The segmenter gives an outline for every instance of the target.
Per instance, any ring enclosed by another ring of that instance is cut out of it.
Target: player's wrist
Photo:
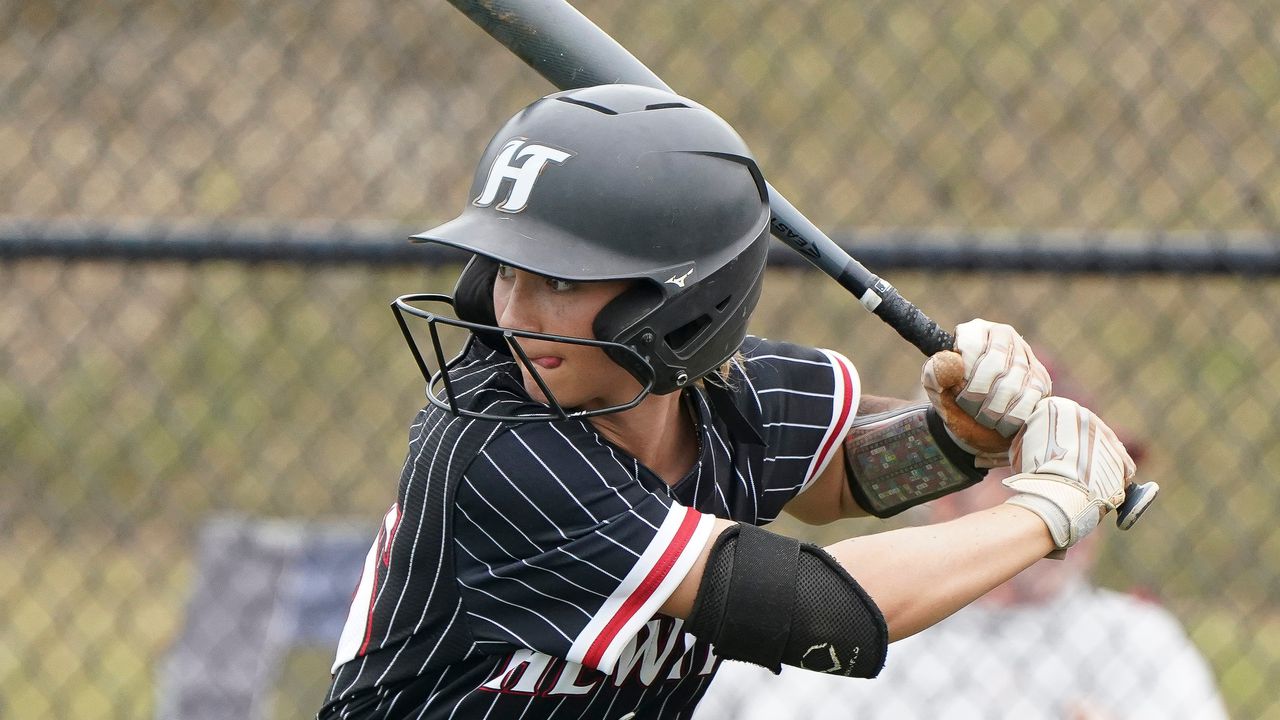
[[[1057,549],[1064,549],[1071,547],[1095,528],[1106,510],[1106,505],[1090,493],[1087,488],[1067,478],[1045,473],[1021,473],[1005,479],[1002,483],[1017,493],[1005,502],[1029,510],[1039,516],[1045,524]]]
[[[955,466],[978,480],[985,476],[987,470],[978,464],[978,458],[982,453],[957,435],[947,424],[935,405],[931,404],[926,411],[926,419],[931,434],[947,458]]]
[[[853,498],[860,508],[877,517],[889,517],[909,508],[973,485],[985,478],[986,470],[978,466],[974,455],[966,452],[946,433],[943,421],[929,403],[919,403],[857,418],[843,442],[846,477]]]

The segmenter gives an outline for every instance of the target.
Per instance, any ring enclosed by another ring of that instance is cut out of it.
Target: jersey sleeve
[[[740,391],[746,395],[740,402],[753,403],[760,416],[766,448],[763,472],[766,491],[787,493],[789,498],[807,488],[829,464],[854,420],[860,397],[860,380],[856,369],[850,360],[838,352],[749,337],[744,346],[743,379]]]
[[[472,463],[458,485],[454,515],[455,567],[465,610],[475,643],[531,649],[610,672],[624,646],[654,614],[692,567],[712,531],[713,517],[679,504],[642,486],[634,463],[592,434],[567,422],[518,425],[489,444]]]

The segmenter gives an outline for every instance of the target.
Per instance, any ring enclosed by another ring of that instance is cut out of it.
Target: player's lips
[[[530,362],[544,369],[553,369],[559,366],[562,362],[561,358],[553,356],[540,356],[538,357],[531,357]]]

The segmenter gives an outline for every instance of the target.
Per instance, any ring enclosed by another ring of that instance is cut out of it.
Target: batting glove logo
[[[562,165],[574,153],[528,142],[526,138],[514,138],[506,143],[493,162],[483,191],[472,203],[479,207],[487,207],[493,204],[507,179],[512,181],[504,186],[509,188],[506,199],[496,206],[497,210],[510,213],[518,213],[526,207],[535,182],[548,164]]]

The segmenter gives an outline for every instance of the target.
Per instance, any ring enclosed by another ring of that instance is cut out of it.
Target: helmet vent
[[[728,304],[729,304],[733,297],[732,295],[726,297],[715,306],[716,311],[723,311]]]
[[[575,98],[569,97],[562,97],[556,99],[566,103],[578,105],[608,115],[618,115],[617,111],[600,105]]]
[[[664,103],[651,104],[645,107],[645,110],[652,110],[674,108],[689,108],[690,106],[684,103],[676,102],[668,102]]]
[[[705,314],[665,335],[666,344],[675,352],[679,352],[701,333],[701,331],[711,324],[711,317]]]

